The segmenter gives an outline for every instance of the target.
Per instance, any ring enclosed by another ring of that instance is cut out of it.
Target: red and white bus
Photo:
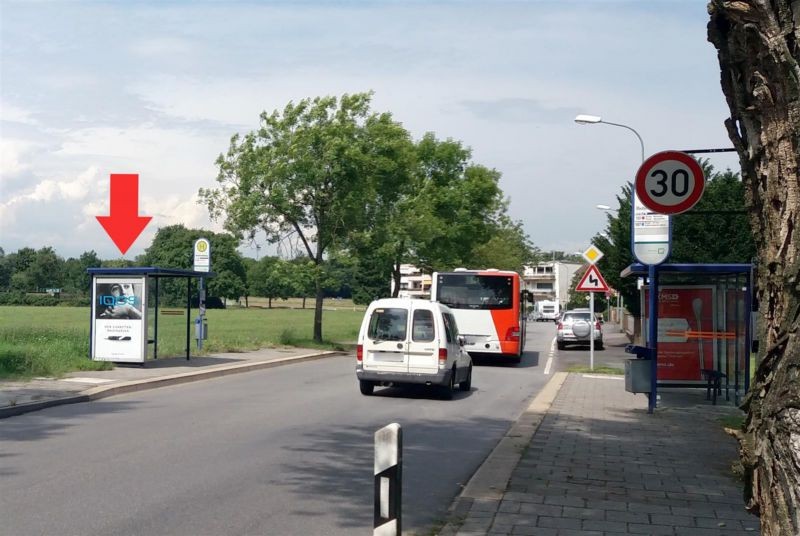
[[[466,339],[465,349],[473,356],[507,356],[519,362],[523,351],[525,342],[525,306],[519,273],[494,269],[478,270],[457,269],[453,272],[435,272],[432,278],[431,299],[447,305],[455,316],[459,331]]]

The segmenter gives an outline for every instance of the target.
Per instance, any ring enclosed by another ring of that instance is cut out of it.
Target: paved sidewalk
[[[61,378],[36,378],[30,381],[0,381],[0,418],[7,417],[56,405],[83,402],[123,393],[200,380],[218,376],[341,354],[337,352],[298,348],[268,348],[255,351],[236,353],[222,353],[209,356],[193,357],[187,361],[185,357],[167,358],[147,361],[144,367],[133,364],[117,364],[112,370],[72,372]]]
[[[645,395],[635,395],[625,392],[623,378],[573,374],[569,375],[511,476],[501,499],[458,499],[454,514],[465,520],[456,533],[461,536],[484,535],[590,535],[613,534],[714,535],[758,534],[758,519],[744,510],[740,483],[732,473],[731,465],[738,458],[736,441],[725,434],[720,420],[723,416],[741,414],[737,408],[723,405],[713,406],[704,400],[705,390],[662,391],[662,400],[654,415],[647,415]]]

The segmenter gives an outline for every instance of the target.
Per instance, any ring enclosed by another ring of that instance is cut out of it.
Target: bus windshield
[[[438,276],[436,300],[452,308],[459,309],[478,309],[487,310],[512,308],[513,281],[511,276],[464,274],[442,274]]]

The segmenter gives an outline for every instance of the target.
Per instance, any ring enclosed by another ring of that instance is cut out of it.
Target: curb
[[[0,408],[0,419],[6,418],[61,405],[87,402],[122,394],[193,382],[227,375],[247,372],[301,362],[317,360],[335,355],[346,355],[340,351],[322,351],[309,354],[280,358],[274,360],[251,363],[240,363],[229,365],[220,365],[216,368],[206,370],[187,372],[140,380],[127,381],[108,386],[100,386],[87,389],[76,395]]]
[[[561,389],[569,373],[565,372],[557,372],[511,426],[504,436],[476,471],[450,508],[451,518],[465,515],[474,500],[502,500],[506,487],[525,450],[536,433],[541,423]],[[461,521],[450,521],[437,533],[441,536],[457,534]]]

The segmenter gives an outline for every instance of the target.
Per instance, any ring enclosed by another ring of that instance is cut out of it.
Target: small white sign
[[[199,238],[194,243],[194,271],[201,272],[210,272],[211,256],[211,250],[210,241],[205,238]]]

